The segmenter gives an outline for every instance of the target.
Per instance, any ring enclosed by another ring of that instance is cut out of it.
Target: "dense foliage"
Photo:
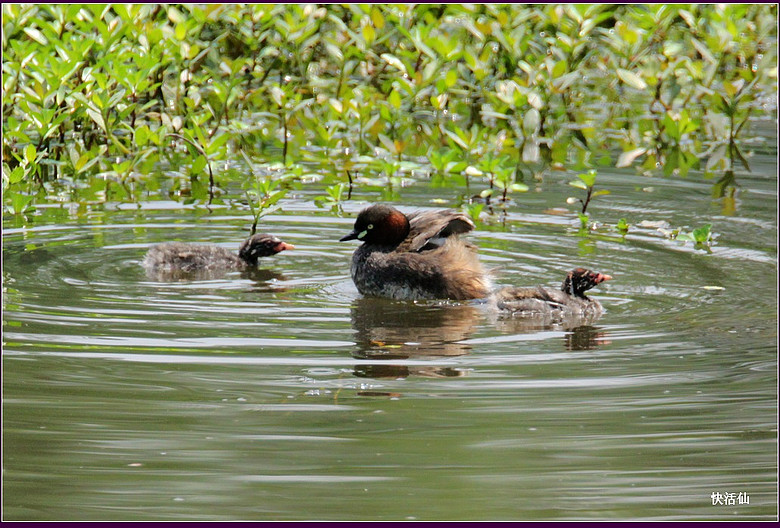
[[[501,201],[550,169],[582,171],[607,166],[634,167],[646,173],[685,176],[692,167],[713,179],[716,198],[735,184],[734,169],[749,170],[750,119],[776,113],[776,8],[775,4],[657,5],[406,5],[127,5],[3,5],[3,185],[5,210],[14,213],[29,211],[36,203],[130,201],[157,195],[202,202],[227,199],[228,182],[250,194],[257,215],[279,200],[289,186],[317,181],[328,187],[318,204],[338,204],[354,186],[379,186],[394,197],[406,178],[430,177],[434,185],[469,182],[477,202]]]

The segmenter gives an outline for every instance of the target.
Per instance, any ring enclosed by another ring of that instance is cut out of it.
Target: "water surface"
[[[5,520],[77,519],[90,520],[359,520],[774,519],[777,514],[777,205],[775,153],[753,160],[754,174],[740,174],[735,212],[710,197],[711,183],[695,173],[686,179],[651,179],[628,172],[599,172],[599,183],[613,192],[591,203],[592,218],[613,224],[623,216],[633,225],[628,235],[580,236],[573,211],[562,212],[573,175],[552,173],[509,206],[506,217],[481,224],[471,237],[499,284],[556,286],[571,267],[583,265],[616,277],[593,291],[608,311],[597,323],[576,327],[539,327],[526,321],[499,319],[482,306],[466,303],[410,303],[361,298],[347,276],[353,244],[336,241],[349,231],[356,213],[380,193],[357,192],[340,216],[310,204],[322,190],[308,187],[286,200],[282,212],[264,218],[262,227],[297,247],[264,262],[261,272],[165,283],[146,276],[139,263],[150,244],[173,239],[235,247],[248,234],[249,212],[237,205],[208,208],[155,200],[134,206],[111,204],[81,214],[51,211],[25,227],[4,216],[3,255],[3,503]],[[404,191],[402,209],[453,206],[467,190],[431,189],[421,181]],[[711,222],[718,237],[710,252],[664,237],[657,226],[694,228]],[[714,492],[749,495],[749,504],[712,505]]]

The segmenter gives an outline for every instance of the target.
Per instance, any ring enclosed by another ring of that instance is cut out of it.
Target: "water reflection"
[[[447,302],[431,303],[419,303],[373,298],[361,298],[354,301],[351,310],[351,320],[358,349],[352,355],[357,358],[382,361],[355,365],[353,372],[356,377],[398,379],[413,376],[436,378],[465,376],[468,370],[434,365],[410,365],[402,360],[460,356],[470,353],[471,345],[469,339],[479,326],[487,322],[504,334],[529,334],[552,330],[565,330],[564,347],[570,351],[592,350],[610,342],[604,329],[592,325],[600,316],[594,315],[549,318],[538,314],[533,317],[522,317],[503,314],[484,304],[463,304]],[[372,395],[394,396],[390,392]]]
[[[360,350],[356,355],[361,358],[394,359],[424,356],[453,356],[466,354],[471,350],[469,346],[460,342],[468,337],[475,331],[481,314],[477,307],[465,304],[439,303],[435,304],[425,303],[402,302],[372,298],[356,299],[351,309],[352,326],[356,333],[355,339]]]
[[[492,314],[491,317],[497,329],[503,333],[532,333],[551,330],[563,330],[567,332],[565,338],[565,348],[570,351],[587,350],[592,350],[610,342],[607,338],[608,332],[601,328],[591,325],[601,316],[575,316],[553,319],[539,315],[532,317],[522,317],[498,314]]]
[[[286,278],[282,274],[272,270],[259,268],[250,268],[239,271],[224,269],[213,269],[186,271],[178,269],[146,269],[146,275],[150,280],[158,282],[186,282],[195,281],[216,280],[224,278],[229,274],[236,274],[243,279],[260,283],[267,282],[274,280],[283,280]]]
[[[448,303],[416,303],[373,298],[361,298],[354,301],[351,310],[351,318],[358,350],[353,354],[357,359],[398,360],[425,357],[459,356],[470,353],[470,346],[461,342],[474,333],[482,315],[479,309],[472,305]],[[448,367],[397,365],[389,363],[362,364],[355,367],[354,374],[360,377],[385,378],[404,378],[412,375],[427,377],[455,377],[465,375],[465,371]]]

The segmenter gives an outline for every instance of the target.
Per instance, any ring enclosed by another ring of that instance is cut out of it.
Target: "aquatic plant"
[[[776,113],[771,96],[777,89],[775,4],[662,5],[508,4],[383,5],[213,4],[3,4],[3,203],[13,210],[49,201],[55,193],[60,201],[136,200],[154,172],[167,173],[172,181],[155,188],[176,199],[212,202],[221,194],[244,188],[253,166],[282,166],[292,170],[304,163],[320,176],[313,180],[335,192],[347,173],[352,186],[381,186],[386,197],[398,196],[406,180],[428,173],[436,186],[476,185],[486,201],[497,198],[507,207],[511,194],[526,190],[527,178],[545,178],[550,168],[586,172],[601,166],[633,167],[645,174],[685,178],[695,169],[714,179],[713,196],[726,199],[738,184],[739,170],[749,170],[751,122]]]

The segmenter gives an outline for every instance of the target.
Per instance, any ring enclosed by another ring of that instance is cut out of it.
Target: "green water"
[[[471,237],[499,284],[557,285],[566,270],[581,264],[616,277],[594,291],[607,312],[596,324],[575,328],[536,328],[524,321],[500,320],[482,306],[361,299],[348,277],[352,243],[338,243],[362,207],[378,198],[379,193],[357,192],[340,217],[310,204],[321,189],[307,188],[286,199],[282,212],[264,218],[262,227],[297,247],[264,263],[265,272],[249,277],[236,273],[209,280],[164,283],[146,277],[139,263],[149,245],[169,239],[237,246],[250,222],[247,210],[234,206],[207,209],[160,201],[120,207],[110,204],[79,214],[52,208],[25,227],[3,216],[3,513],[5,520],[363,520],[774,519],[777,515],[777,170],[774,152],[752,159],[753,173],[740,175],[734,214],[710,197],[710,182],[695,174],[687,179],[649,179],[626,172],[599,172],[599,183],[613,192],[590,205],[593,219],[614,223],[623,216],[634,226],[626,236],[579,237],[576,216],[550,209],[564,207],[572,175],[554,173],[510,204],[505,220],[481,224]],[[655,226],[662,221],[688,230],[711,222],[717,237],[710,253],[664,237]],[[453,206],[459,193],[417,183],[403,191],[402,209]],[[712,505],[714,492],[748,494],[750,504]]]

